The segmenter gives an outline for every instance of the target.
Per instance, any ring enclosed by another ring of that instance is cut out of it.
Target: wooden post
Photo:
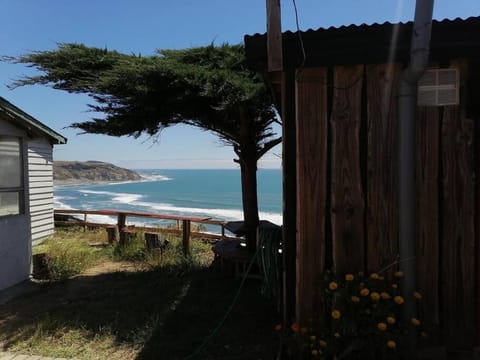
[[[190,221],[188,220],[182,220],[182,239],[183,251],[184,255],[189,255],[190,253]]]
[[[282,72],[281,89],[282,129],[282,157],[283,169],[282,173],[283,187],[283,240],[282,244],[283,278],[283,326],[288,326],[295,320],[296,294],[296,221],[297,214],[296,203],[297,196],[296,191],[296,136],[295,113],[295,74],[294,69]]]
[[[281,28],[281,15],[280,0],[267,0],[267,46],[268,72],[279,71],[283,69],[282,37]]]
[[[223,223],[221,226],[221,234],[223,240],[225,237],[225,228]]]
[[[124,213],[120,212],[118,214],[117,221],[117,225],[120,231],[125,227],[126,221],[126,215]]]
[[[119,229],[118,226],[114,225],[113,225],[106,227],[106,229],[108,242],[109,244],[118,243],[119,243],[120,239]]]
[[[147,251],[151,251],[160,249],[162,253],[166,247],[168,243],[168,242],[160,233],[146,232],[144,234],[145,242],[145,246]]]

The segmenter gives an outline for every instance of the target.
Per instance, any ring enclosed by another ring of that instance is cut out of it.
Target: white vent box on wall
[[[452,68],[446,68],[444,69],[430,69],[426,71],[419,81],[418,86],[418,105],[425,106],[434,106],[459,105],[459,73],[458,69]]]

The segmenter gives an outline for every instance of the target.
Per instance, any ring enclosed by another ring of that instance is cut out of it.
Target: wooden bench
[[[231,270],[233,266],[233,272],[235,276],[243,276],[247,269],[253,255],[246,247],[242,245],[240,240],[221,240],[212,247],[215,257],[214,262],[218,263],[222,272]],[[254,278],[261,278],[258,274],[256,275],[250,274],[247,276]]]
[[[164,250],[165,250],[169,243],[164,237],[161,233],[155,232],[145,232],[144,234],[145,242],[145,246],[147,251],[154,251],[159,250],[162,254]]]
[[[123,227],[120,231],[120,237],[119,242],[120,246],[125,246],[131,243],[136,238],[137,234],[136,229],[133,227]]]

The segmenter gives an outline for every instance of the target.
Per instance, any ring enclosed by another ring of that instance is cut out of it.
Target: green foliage
[[[111,257],[111,247],[98,248],[90,246],[86,241],[81,241],[69,239],[59,240],[52,238],[45,241],[40,248],[33,250],[34,254],[46,253],[47,259],[48,275],[50,280],[64,280],[80,273],[102,260]]]

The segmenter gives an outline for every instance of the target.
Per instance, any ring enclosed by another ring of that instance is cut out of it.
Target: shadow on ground
[[[240,280],[225,276],[209,269],[205,269],[194,274],[188,291],[174,312],[170,313],[162,324],[158,324],[152,335],[151,339],[147,342],[138,356],[138,360],[159,359],[206,359],[274,359],[276,343],[272,333],[272,328],[274,321],[272,307],[260,293],[261,283],[257,280],[247,280],[236,304],[222,326],[201,351],[197,351],[206,338],[219,326],[221,320],[228,309],[240,284]]]
[[[18,350],[29,349],[28,353],[52,356],[72,356],[80,358],[94,358],[151,359],[182,359],[193,352],[219,323],[232,301],[240,281],[211,269],[186,269],[179,267],[169,267],[150,271],[120,272],[78,277],[65,282],[45,285],[38,291],[16,299],[0,307],[0,342],[4,350]],[[224,325],[194,359],[273,359],[275,346],[272,330],[274,319],[271,306],[260,294],[261,283],[257,280],[248,280],[234,308]],[[113,338],[113,348],[104,349],[91,343],[99,342],[103,335]],[[65,333],[81,333],[80,340],[66,338]],[[115,347],[121,348],[123,352],[115,353]],[[46,350],[40,348],[45,341]],[[62,341],[68,349],[62,349]]]

